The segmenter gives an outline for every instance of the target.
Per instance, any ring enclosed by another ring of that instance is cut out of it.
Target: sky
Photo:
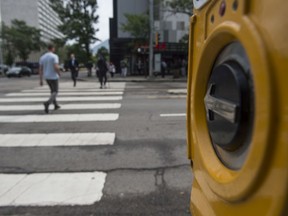
[[[109,31],[110,33],[109,26],[109,18],[112,18],[113,16],[113,0],[98,0],[98,8],[97,12],[99,16],[99,22],[96,26],[99,30],[95,36],[101,40],[100,42],[97,42],[93,45],[97,45],[101,43],[101,41],[105,41],[105,40],[109,39]]]

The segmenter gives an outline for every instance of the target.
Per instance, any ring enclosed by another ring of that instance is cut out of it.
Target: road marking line
[[[121,108],[121,104],[119,103],[100,103],[98,104],[61,104],[61,110],[75,110],[94,109],[117,109]],[[45,106],[41,105],[0,105],[0,111],[32,111],[43,110]]]
[[[103,195],[103,190],[107,174],[102,172],[87,172],[85,173],[52,173],[30,174],[0,174],[0,206],[44,206],[73,205],[90,205],[100,201]]]
[[[124,98],[121,96],[102,96],[104,97],[98,96],[94,96],[90,97],[61,97],[57,98],[57,101],[63,102],[67,102],[71,101],[75,102],[76,101],[114,101],[121,100]],[[34,98],[0,98],[0,102],[6,103],[7,102],[42,102],[47,100],[49,98],[43,97],[36,97]]]
[[[60,98],[62,95],[65,96],[77,96],[81,95],[82,96],[84,95],[89,96],[96,95],[100,96],[113,95],[123,95],[123,92],[60,92],[59,94]],[[50,92],[36,92],[32,93],[33,92],[29,93],[9,93],[4,96],[11,97],[19,97],[42,96],[49,96],[50,94]]]
[[[99,83],[93,82],[77,82],[77,86],[76,87],[72,87],[73,83],[71,82],[60,82],[59,85],[59,89],[86,89],[88,88],[99,89]],[[126,83],[116,82],[110,83],[112,82],[108,82],[106,86],[110,89],[120,88],[124,89],[126,85]],[[36,89],[49,89],[49,87],[47,85],[43,85],[45,86],[33,88]],[[106,90],[105,88],[104,90]]]
[[[73,92],[71,93],[78,92],[116,92],[114,91],[119,92],[117,91],[123,92],[125,89],[95,89],[96,88],[92,89],[88,88],[86,89],[60,89],[59,91],[60,95],[62,92]],[[20,92],[25,93],[40,93],[45,92],[50,93],[50,91],[47,87],[47,89],[33,89],[23,90]]]
[[[167,90],[168,93],[171,94],[187,94],[187,89],[171,89]]]
[[[0,134],[0,147],[27,147],[60,146],[86,146],[107,145],[113,145],[115,140],[115,133],[58,133],[54,133],[52,134]]]
[[[27,123],[48,122],[83,122],[88,121],[86,122],[93,121],[115,121],[119,118],[119,114],[115,114],[113,113],[109,114],[105,113],[107,114],[71,114],[43,115],[6,115],[0,116],[0,122],[7,123]]]
[[[186,94],[185,96],[183,95],[165,95],[161,96],[147,96],[148,99],[182,99],[186,98]]]
[[[184,113],[176,113],[172,114],[160,114],[160,117],[186,117],[186,114]]]

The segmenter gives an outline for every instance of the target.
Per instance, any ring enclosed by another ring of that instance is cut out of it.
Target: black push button
[[[249,85],[244,73],[240,66],[235,62],[228,62],[218,66],[213,70],[209,81],[207,95],[206,93],[205,102],[208,122],[208,126],[212,140],[216,144],[227,150],[232,150],[239,147],[241,143],[237,142],[241,135],[240,131],[241,123],[241,119],[243,114],[242,110],[244,103],[245,98],[248,98],[247,91]]]
[[[232,169],[239,169],[244,163],[250,142],[254,116],[254,104],[253,83],[251,74],[249,61],[244,49],[240,43],[236,42],[229,45],[221,52],[216,60],[208,82],[206,94],[204,100],[207,118],[207,124],[213,146],[220,160],[228,167]]]

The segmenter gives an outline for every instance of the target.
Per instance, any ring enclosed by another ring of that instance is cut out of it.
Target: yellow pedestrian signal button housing
[[[189,67],[187,113],[188,154],[193,163],[194,178],[191,196],[191,208],[194,216],[200,215],[241,216],[245,215],[278,216],[288,215],[288,39],[288,20],[286,15],[288,6],[288,1],[284,0],[222,0],[200,1],[194,0],[195,11],[191,18],[189,52]]]

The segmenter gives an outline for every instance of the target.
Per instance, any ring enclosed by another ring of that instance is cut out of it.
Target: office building
[[[147,63],[149,48],[148,50],[149,39],[140,46],[141,53],[135,51],[135,47],[131,48],[131,42],[135,39],[128,33],[123,31],[121,27],[126,21],[124,14],[134,14],[149,13],[149,0],[120,0],[122,1],[114,0],[113,3],[113,18],[110,19],[110,59],[116,65],[117,71],[120,72],[120,61],[125,58],[128,59],[129,69],[128,73],[133,74],[137,73],[135,67],[136,62],[141,61],[142,65],[146,63],[146,69],[142,69],[147,71]],[[154,44],[154,53],[161,54],[161,58],[170,61],[179,60],[187,57],[187,44],[180,43],[180,41],[184,36],[188,34],[189,24],[189,16],[182,14],[173,14],[166,5],[167,0],[160,0],[158,1],[154,1],[154,29],[153,29],[155,37],[152,39],[156,39],[156,33],[160,34],[158,44]]]
[[[10,24],[12,20],[16,19],[20,20],[25,21],[27,25],[35,27],[41,30],[42,40],[45,42],[49,42],[51,39],[64,37],[63,35],[56,27],[61,24],[61,22],[56,13],[49,5],[49,0],[0,0],[0,8],[1,12],[0,13],[1,21],[8,25]]]
[[[158,42],[164,41],[162,42],[173,43],[179,43],[180,40],[186,35],[187,35],[189,28],[189,16],[185,14],[181,13],[174,14],[171,11],[166,5],[169,0],[164,0],[160,1],[157,1],[157,3],[155,3],[154,12],[154,29],[155,33],[159,33],[160,35],[160,41]]]
[[[136,0],[138,1],[130,0],[123,0],[119,1],[117,0],[113,0],[113,18],[110,19],[110,60],[116,65],[116,70],[119,74],[120,70],[120,61],[127,57],[127,58],[131,59],[132,57],[131,49],[129,48],[129,44],[134,39],[129,33],[122,31],[121,27],[126,21],[124,14],[139,14],[147,12],[149,8],[149,0]]]

